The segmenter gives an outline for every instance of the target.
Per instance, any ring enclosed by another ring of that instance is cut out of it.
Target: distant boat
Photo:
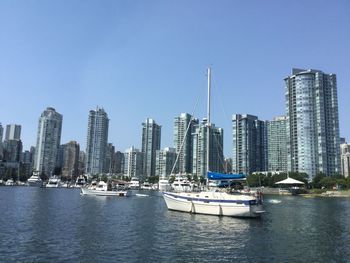
[[[153,189],[151,184],[149,182],[145,182],[141,185],[141,189],[144,190],[152,190]]]
[[[117,191],[108,189],[108,184],[103,181],[99,181],[96,186],[87,187],[87,188],[82,187],[81,190],[81,195],[85,195],[104,196],[130,196],[131,194],[131,192],[126,190],[119,190]]]
[[[9,179],[5,182],[5,186],[14,186],[14,181],[11,179]]]
[[[54,176],[50,177],[47,184],[46,183],[46,188],[57,188],[61,186],[61,181],[59,177],[57,176]]]
[[[87,182],[85,177],[83,175],[79,176],[76,180],[75,185],[72,187],[78,188],[82,188],[82,187],[86,186]]]
[[[189,192],[183,191],[178,193],[176,192],[164,192],[163,196],[168,209],[178,211],[199,214],[204,214],[222,216],[245,217],[259,217],[265,212],[263,209],[261,195],[254,195],[238,193],[232,193],[211,191],[194,192]],[[207,147],[206,160],[207,168],[206,166],[208,180],[232,180],[245,179],[245,175],[231,174],[227,174],[213,173],[209,172],[209,147]],[[208,67],[208,98],[207,135],[206,142],[209,146],[210,126],[210,93],[211,71]],[[175,186],[173,182],[173,187]],[[188,186],[190,188],[189,183]]]
[[[161,191],[159,192],[170,191],[171,187],[171,185],[167,179],[160,179],[158,185],[158,190]]]
[[[28,186],[35,187],[42,187],[43,183],[43,182],[39,175],[39,172],[35,171],[31,177],[27,180],[28,184]]]
[[[130,182],[129,185],[131,190],[139,190],[140,188],[140,182],[138,178],[134,177],[132,177]]]
[[[177,176],[174,181],[171,185],[172,190],[174,190],[176,192],[189,192],[193,190],[193,186],[189,180],[185,177],[181,176]]]

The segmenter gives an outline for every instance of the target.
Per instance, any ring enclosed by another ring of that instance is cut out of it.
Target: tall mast
[[[210,111],[211,107],[210,106],[211,88],[211,69],[209,66],[207,70],[208,82],[208,88],[207,113],[207,132],[206,145],[207,149],[206,154],[206,167],[207,173],[209,170],[209,156],[210,150],[209,152],[210,132]]]

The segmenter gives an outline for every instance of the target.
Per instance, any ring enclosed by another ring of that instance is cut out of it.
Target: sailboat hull
[[[162,194],[169,210],[173,210],[178,211],[191,213],[221,216],[242,217],[260,217],[263,212],[264,212],[261,204],[257,204],[252,196],[251,198],[244,196],[237,196],[236,201],[233,197],[226,194],[217,193],[213,194],[207,193],[202,194],[194,193],[172,193],[166,192]]]

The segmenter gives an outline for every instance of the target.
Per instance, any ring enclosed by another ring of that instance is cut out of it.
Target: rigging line
[[[173,174],[175,168],[179,158],[180,154],[182,151],[183,146],[187,136],[188,131],[191,126],[192,122],[194,119],[194,115],[196,111],[199,102],[199,98],[202,96],[198,96],[196,103],[194,107],[194,109],[191,115],[191,117],[187,127],[186,130],[185,134],[180,147],[179,153],[177,155],[175,162],[173,166],[170,174]]]

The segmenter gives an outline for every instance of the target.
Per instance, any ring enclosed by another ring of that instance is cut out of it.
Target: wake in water
[[[267,202],[274,204],[278,204],[282,202],[280,200],[272,199]]]

